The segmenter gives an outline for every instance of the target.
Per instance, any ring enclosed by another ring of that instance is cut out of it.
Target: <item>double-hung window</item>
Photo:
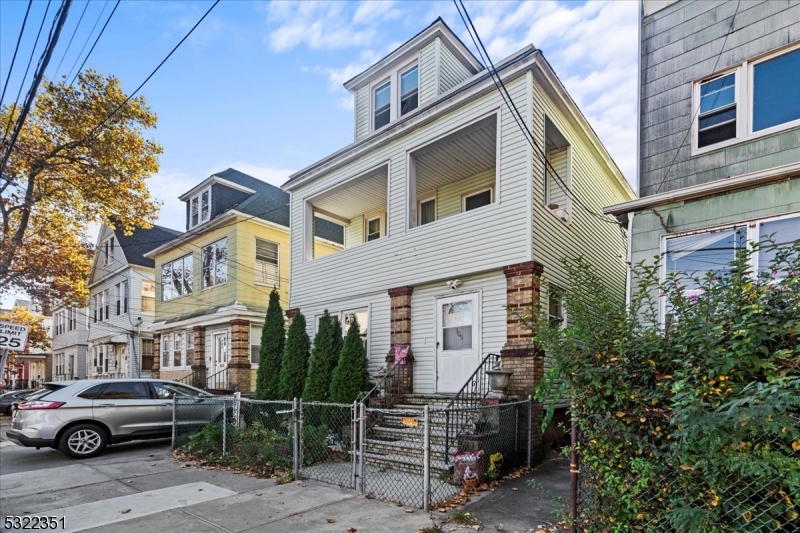
[[[117,284],[116,285],[116,315],[118,316],[123,313],[128,313],[128,296],[127,292],[128,288],[128,284],[126,280]]]
[[[141,280],[141,291],[140,295],[141,301],[141,312],[154,312],[155,308],[155,283],[150,280]]]
[[[113,262],[115,241],[114,237],[110,237],[109,239],[105,240],[102,246],[103,261],[103,265],[105,266],[109,265]]]
[[[189,221],[189,230],[209,220],[211,207],[211,188],[209,187],[200,192],[196,195],[192,196],[189,201],[190,206]]]
[[[277,287],[280,285],[279,272],[279,245],[262,239],[256,238],[255,263],[255,284]]]
[[[424,225],[436,221],[436,198],[434,197],[419,201],[418,206],[418,225]]]
[[[736,86],[736,73],[731,73],[713,79],[700,84],[700,104],[698,120],[698,147],[700,148],[737,137],[737,109]]]
[[[741,64],[738,68],[696,82],[693,111],[693,126],[695,130],[694,150],[721,148],[740,141],[744,141],[781,130],[800,126],[800,44],[796,43],[788,48]]]
[[[381,216],[368,219],[366,225],[366,240],[367,242],[379,239],[381,236]]]
[[[391,94],[391,82],[387,82],[374,90],[374,130],[378,130],[390,122]]]
[[[416,65],[407,70],[400,75],[400,114],[401,116],[417,108],[419,103],[418,99],[419,79],[418,67]]]
[[[202,266],[202,273],[201,277],[202,285],[202,289],[214,287],[226,283],[227,279],[227,237],[202,248],[201,256]]]
[[[162,301],[165,302],[186,295],[192,294],[193,282],[193,255],[191,254],[162,265],[161,269],[162,287]]]

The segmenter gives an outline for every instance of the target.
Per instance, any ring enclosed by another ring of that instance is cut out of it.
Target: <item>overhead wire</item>
[[[692,132],[694,123],[699,114],[702,102],[698,102],[697,108],[693,114],[690,124],[679,146],[675,150],[675,154],[658,186],[653,194],[658,194],[666,181],[670,171],[675,163],[680,152],[689,136]],[[728,31],[725,36],[720,51],[717,56],[714,67],[711,72],[715,73],[729,37],[733,31],[736,16],[742,0],[739,0],[732,16]],[[715,95],[715,102],[719,94]]]
[[[533,134],[525,125],[524,119],[513,100],[489,55],[482,41],[462,0],[453,0],[454,3],[479,54],[488,64],[489,73],[511,114],[531,148],[535,148],[540,155],[545,166],[549,168],[552,175],[556,177],[560,188],[585,211],[599,220],[617,226],[624,227],[621,223],[614,219],[601,214],[595,211],[582,202],[568,186],[549,160]]]
[[[89,5],[89,0],[86,0],[86,3],[72,34],[66,48],[65,49],[61,59],[53,74],[53,79],[56,79],[58,71],[59,71],[64,60],[70,48],[76,34],[81,24],[85,14]]]
[[[47,15],[52,0],[48,0],[46,8],[31,52],[25,72],[21,80],[17,95],[10,111],[8,119],[3,136],[2,141],[0,144],[5,145],[9,129],[13,121],[13,117],[23,89],[36,50],[42,30],[47,19]]]
[[[0,176],[2,176],[3,171],[29,111],[33,103],[35,96],[60,35],[67,17],[71,4],[73,0],[63,0],[61,5],[54,18],[44,50],[38,62],[34,75],[34,79],[27,94],[21,111],[14,128],[7,148],[0,163]]]
[[[77,65],[92,35],[108,5],[110,0],[106,0],[104,4],[102,9],[99,14],[81,49],[77,55],[75,60],[72,66],[64,79],[69,79],[73,71]]]
[[[75,75],[71,81],[70,86],[74,84],[75,81],[85,65],[92,53],[103,34],[110,21],[119,5],[121,0],[117,0],[112,10],[98,35],[89,51],[78,69],[75,73]]]
[[[25,28],[28,17],[33,0],[29,0],[18,37],[7,76],[0,95],[0,106],[2,106],[7,87],[11,78],[15,62]]]

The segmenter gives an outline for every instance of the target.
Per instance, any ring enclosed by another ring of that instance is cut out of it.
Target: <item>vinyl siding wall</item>
[[[528,200],[529,183],[528,144],[497,93],[492,92],[346,165],[321,176],[292,192],[292,282],[291,307],[307,308],[358,295],[385,291],[390,287],[420,284],[475,272],[487,271],[530,259],[529,248],[526,244],[529,229]],[[408,215],[406,177],[407,152],[500,109],[499,183],[494,204],[407,231]],[[389,186],[388,237],[317,260],[304,260],[303,229],[307,199],[387,161],[390,165]],[[528,113],[527,83],[524,75],[505,83],[522,113]],[[444,243],[469,243],[469,250],[456,246],[448,253],[441,248]]]
[[[369,84],[357,90],[355,97],[355,140],[357,141],[369,135],[370,131],[370,93]]]
[[[448,184],[439,188],[436,195],[436,200],[437,220],[461,213],[462,211],[462,199],[464,195],[495,186],[496,176],[496,170],[492,169],[454,183]]]
[[[357,246],[364,243],[364,216],[362,215],[355,218],[351,219],[349,224],[345,228],[345,249]]]
[[[439,94],[443,94],[453,87],[454,87],[473,75],[469,70],[450,50],[445,44],[439,41]]]
[[[640,156],[640,195],[645,196],[789,163],[800,161],[800,127],[692,156],[690,130],[694,116],[692,97],[693,81],[736,66],[794,42],[800,41],[800,3],[793,1],[742,2],[727,0],[723,2],[680,1],[645,18],[642,34],[642,66]],[[733,33],[726,37],[735,11]]]
[[[390,300],[386,291],[363,294],[356,297],[333,301],[329,301],[323,304],[305,306],[301,311],[305,315],[308,334],[313,343],[317,315],[322,315],[326,308],[332,315],[337,316],[342,311],[349,311],[363,309],[369,309],[368,322],[368,347],[369,369],[371,373],[376,370],[385,366],[385,358],[389,351],[390,343]]]
[[[533,259],[544,265],[544,276],[546,281],[551,281],[565,289],[570,286],[561,260],[565,257],[574,257],[582,256],[596,267],[605,278],[612,289],[618,292],[620,299],[624,297],[626,270],[626,241],[619,227],[612,223],[613,217],[604,217],[605,222],[591,215],[573,202],[570,221],[566,224],[554,216],[545,204],[545,165],[539,152],[534,150],[532,167],[533,171],[532,203],[533,215]],[[533,131],[540,146],[544,146],[545,115],[555,125],[568,141],[571,153],[570,162],[571,192],[596,213],[601,213],[604,206],[632,199],[632,194],[617,181],[579,128],[537,80],[533,79],[534,92],[533,103]]]
[[[419,105],[423,106],[437,97],[439,93],[438,46],[439,48],[441,40],[437,37],[436,39],[421,49],[419,63]]]
[[[567,209],[569,205],[569,196],[567,191],[570,184],[569,173],[569,147],[552,150],[549,155],[550,165],[552,165],[552,169],[548,167],[546,170],[548,178],[548,194],[547,205],[553,204],[557,205],[561,208]]]
[[[481,295],[481,343],[480,350],[481,358],[489,353],[499,353],[506,341],[506,280],[502,271],[496,271],[470,276],[461,276],[454,270],[454,277],[458,276],[464,283],[458,292],[450,289],[442,282],[415,287],[412,296],[412,349],[415,358],[414,371],[414,391],[421,393],[432,393],[436,391],[436,345],[437,339],[435,310],[436,298],[452,296],[480,291]]]

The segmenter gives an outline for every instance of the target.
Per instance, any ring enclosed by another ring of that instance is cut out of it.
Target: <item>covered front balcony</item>
[[[409,228],[427,225],[446,218],[497,202],[496,182],[497,178],[497,115],[493,114],[409,153]]]
[[[305,257],[310,260],[341,251],[327,249],[323,250],[310,238],[312,226],[320,219],[342,226],[344,233],[344,250],[367,244],[372,241],[387,237],[387,227],[388,165],[382,165],[353,178],[310,199],[306,204],[307,214],[306,220],[313,223],[306,224]]]

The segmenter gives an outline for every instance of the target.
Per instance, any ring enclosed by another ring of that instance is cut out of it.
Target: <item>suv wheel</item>
[[[59,450],[66,455],[78,459],[89,458],[100,454],[107,444],[107,437],[104,430],[93,424],[79,424],[68,429],[62,436],[59,443]]]

